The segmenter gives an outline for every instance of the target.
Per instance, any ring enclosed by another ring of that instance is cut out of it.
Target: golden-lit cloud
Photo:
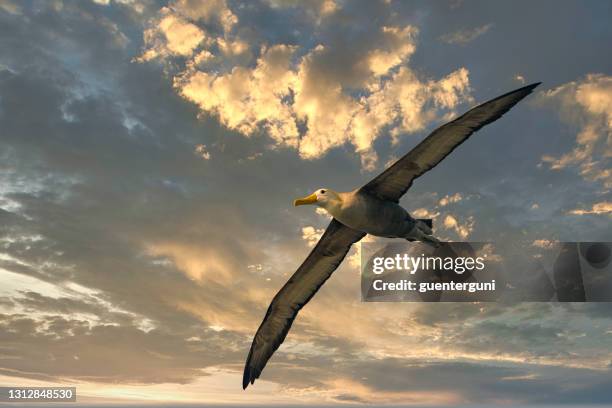
[[[437,392],[427,391],[414,391],[416,390],[404,391],[376,390],[366,384],[350,378],[334,378],[326,381],[326,393],[331,395],[350,396],[355,401],[371,404],[403,404],[401,405],[423,404],[423,401],[427,401],[427,405],[457,405],[465,402],[464,397],[457,393],[448,391]]]
[[[408,25],[402,28],[383,26],[381,29],[381,34],[383,38],[384,48],[371,50],[366,56],[367,66],[371,73],[376,77],[388,74],[391,69],[399,65],[416,51],[415,41],[418,31],[416,27]]]
[[[484,34],[488,32],[494,25],[490,23],[482,26],[476,27],[472,29],[465,29],[446,34],[439,38],[445,43],[452,44],[464,45],[474,40]]]
[[[302,228],[302,238],[307,242],[309,247],[314,247],[324,232],[324,229],[318,228],[311,226],[307,226]]]
[[[194,153],[200,157],[205,160],[209,160],[211,156],[210,153],[207,148],[206,145],[202,144],[198,144],[195,148]]]
[[[174,242],[158,243],[149,246],[148,253],[154,257],[166,257],[172,261],[178,269],[186,273],[188,277],[196,281],[202,281],[209,280],[219,282],[228,282],[232,277],[233,271],[228,263],[217,252],[202,248],[196,245],[182,244]]]
[[[391,2],[265,0],[260,2],[172,1],[160,10],[159,3],[134,0],[29,3],[0,0],[0,18],[6,27],[0,71],[0,110],[6,147],[0,177],[0,381],[25,385],[78,384],[80,402],[147,402],[228,404],[435,403],[489,403],[514,400],[537,387],[538,402],[554,397],[571,401],[602,397],[609,381],[611,314],[604,304],[365,303],[360,301],[360,243],[356,245],[312,300],[301,310],[288,335],[253,388],[239,390],[249,345],[272,299],[307,256],[329,220],[325,211],[292,212],[288,196],[309,188],[315,174],[330,186],[369,179],[353,172],[344,154],[322,155],[337,147],[356,152],[366,169],[403,154],[412,141],[399,138],[426,131],[459,112],[470,99],[470,74],[451,58],[430,58],[435,52],[452,49],[430,35],[446,31],[439,18],[420,19],[423,10]],[[605,223],[582,222],[563,213],[611,215],[605,195],[593,193],[593,182],[574,191],[572,175],[556,174],[567,188],[548,187],[549,177],[531,179],[513,171],[515,152],[477,163],[455,156],[462,170],[429,174],[403,201],[416,218],[435,218],[436,237],[459,240],[477,234],[470,216],[479,217],[478,238],[545,240],[571,230],[582,236],[605,234]],[[523,127],[526,109],[520,108],[494,126],[506,132],[517,128],[534,149],[545,152],[558,124],[538,125],[539,138]],[[602,95],[589,91],[589,97],[572,99],[583,118],[603,118]],[[484,96],[502,87],[517,70],[485,77],[478,79]],[[508,138],[493,138],[476,149],[506,149]],[[583,168],[605,170],[598,145],[591,150],[596,159]],[[521,68],[521,73],[540,72],[546,62],[534,60]],[[486,68],[493,74],[508,61],[505,56],[488,61]],[[488,173],[481,181],[463,177],[476,169]],[[297,156],[318,160],[314,166],[294,161]],[[498,258],[492,245],[486,247],[489,261]],[[195,122],[193,112],[212,119]],[[520,212],[537,202],[539,211]],[[584,140],[594,139],[598,123]],[[582,129],[581,116],[571,123]],[[266,149],[288,150],[269,155]],[[138,53],[140,63],[128,63]],[[509,192],[501,200],[498,188]],[[473,72],[483,71],[476,60]],[[144,40],[142,51],[133,51]]]
[[[455,203],[460,201],[464,198],[463,197],[460,193],[456,193],[452,195],[448,195],[439,200],[438,204],[443,207],[451,203]]]
[[[579,130],[576,136],[576,146],[573,150],[558,157],[547,155],[542,156],[542,162],[547,164],[552,170],[559,170],[574,166],[578,167],[580,175],[588,180],[601,182],[607,189],[612,188],[612,173],[610,169],[610,160],[612,156],[612,77],[601,74],[590,74],[582,79],[570,82],[562,85],[541,95],[538,102],[542,104],[558,107],[563,120],[572,125],[577,126]]]
[[[443,225],[445,229],[455,231],[458,236],[462,239],[468,238],[474,228],[475,222],[473,217],[468,217],[465,222],[461,223],[457,218],[457,217],[451,214],[447,214],[443,221]]]
[[[144,31],[144,39],[148,47],[139,60],[146,61],[167,56],[179,56],[188,57],[192,55],[194,51],[205,38],[204,32],[194,24],[187,21],[175,14],[171,13],[169,9],[165,8],[160,12],[161,17],[155,26]]]
[[[418,208],[411,212],[411,216],[418,218],[427,218],[434,219],[441,214],[438,212],[433,211],[426,208]]]
[[[237,18],[225,18],[232,24],[225,24],[222,35],[210,33],[202,16],[210,15],[189,2],[182,1],[162,9],[145,33],[145,47],[140,62],[156,59],[165,63],[170,58],[178,56],[187,58],[183,68],[171,70],[177,92],[186,99],[196,104],[202,114],[215,116],[225,126],[247,137],[263,130],[274,142],[274,146],[294,148],[304,160],[321,157],[332,149],[349,143],[360,156],[364,170],[374,170],[378,157],[372,145],[386,128],[395,139],[401,134],[419,132],[434,122],[451,117],[460,103],[471,101],[467,68],[460,68],[437,80],[416,73],[408,64],[417,46],[418,29],[411,25],[380,25],[372,35],[371,44],[340,51],[341,44],[321,42],[309,49],[295,45],[260,43],[240,35],[240,24]],[[337,3],[326,1],[317,6],[330,15],[337,11]],[[338,52],[345,54],[345,66],[335,66]],[[216,8],[233,15],[225,2],[216,2]],[[167,33],[171,26],[173,33]]]
[[[321,207],[316,207],[315,209],[315,213],[325,218],[329,219],[333,218],[332,217],[326,210]]]
[[[21,11],[17,1],[16,2],[9,0],[1,0],[0,3],[0,9],[1,9],[7,12],[7,13],[15,15],[20,14]]]
[[[182,96],[196,103],[202,111],[216,114],[224,125],[245,135],[250,135],[257,130],[260,124],[266,128],[269,134],[279,145],[298,146],[298,131],[291,109],[282,100],[290,95],[292,85],[296,79],[294,73],[288,69],[295,47],[279,45],[262,50],[262,55],[253,69],[238,66],[225,75],[217,75],[195,70],[186,72],[181,76],[175,78],[175,86]]]
[[[553,241],[545,239],[537,239],[532,242],[532,246],[540,248],[549,249],[553,247],[557,242],[558,241]]]
[[[335,0],[313,0],[306,2],[295,0],[264,0],[271,8],[276,9],[299,8],[301,13],[313,21],[315,25],[319,25],[328,17],[334,14],[340,7],[339,2]]]
[[[574,209],[568,212],[569,214],[576,215],[581,215],[592,214],[596,215],[605,214],[612,214],[612,202],[606,202],[608,201],[604,202],[594,203],[590,209]]]
[[[191,20],[207,22],[215,22],[221,25],[226,33],[239,21],[237,17],[228,6],[226,0],[177,0],[170,3],[170,7],[176,12],[183,15]]]

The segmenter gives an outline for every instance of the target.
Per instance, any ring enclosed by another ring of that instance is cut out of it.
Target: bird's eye
[[[323,189],[319,192],[321,192],[321,194],[325,194],[326,192],[327,191]]]

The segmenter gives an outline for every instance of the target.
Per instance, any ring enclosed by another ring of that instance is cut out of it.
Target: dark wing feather
[[[260,375],[268,360],[284,340],[295,318],[300,310],[311,298],[341,263],[352,245],[363,237],[365,233],[352,229],[333,219],[318,243],[295,273],[276,295],[272,301],[262,322],[253,340],[245,366],[243,380],[243,389],[254,382]]]
[[[410,187],[414,179],[420,176],[435,166],[440,162],[471,135],[484,126],[495,121],[522,99],[531,93],[540,83],[535,83],[508,93],[475,107],[460,117],[436,129],[412,150],[367,184],[360,190],[376,195],[381,199],[398,202],[401,197]]]

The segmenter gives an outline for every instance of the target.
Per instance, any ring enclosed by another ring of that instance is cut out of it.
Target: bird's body
[[[405,238],[415,225],[415,222],[405,209],[398,204],[393,202],[382,200],[374,196],[367,193],[357,190],[347,193],[340,193],[343,205],[338,209],[333,209],[329,211],[332,216],[342,223],[356,230],[362,231],[372,235],[391,238]]]
[[[431,226],[424,220],[414,219],[399,204],[399,199],[411,186],[414,180],[433,168],[476,131],[499,118],[521,100],[532,92],[539,82],[505,94],[476,107],[454,120],[438,128],[408,153],[364,186],[351,192],[341,193],[323,188],[302,199],[295,200],[294,205],[314,204],[325,209],[333,218],[322,237],[306,259],[273,299],[253,340],[245,366],[243,381],[243,389],[259,377],[268,360],[284,340],[297,314],[338,267],[348,252],[352,244],[359,241],[367,234],[390,238],[401,238],[425,242],[435,246],[439,246],[439,241],[433,237]]]
[[[390,238],[404,238],[414,240],[419,238],[418,231],[422,225],[417,220],[413,219],[407,211],[396,202],[381,199],[364,191],[358,189],[350,192],[336,193],[339,197],[341,204],[321,205],[332,216],[343,224],[356,230],[375,236]],[[424,234],[431,234],[431,230],[424,229]],[[331,190],[320,189],[326,192]]]

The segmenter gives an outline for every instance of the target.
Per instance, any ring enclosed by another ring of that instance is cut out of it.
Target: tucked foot
[[[417,220],[415,226],[409,233],[405,238],[410,241],[419,241],[431,245],[435,248],[438,248],[440,245],[440,241],[432,235],[432,229],[426,224],[420,220]]]
[[[441,247],[440,246],[441,244],[439,240],[432,235],[423,235],[422,239],[420,240],[423,242],[431,245],[435,248]]]

